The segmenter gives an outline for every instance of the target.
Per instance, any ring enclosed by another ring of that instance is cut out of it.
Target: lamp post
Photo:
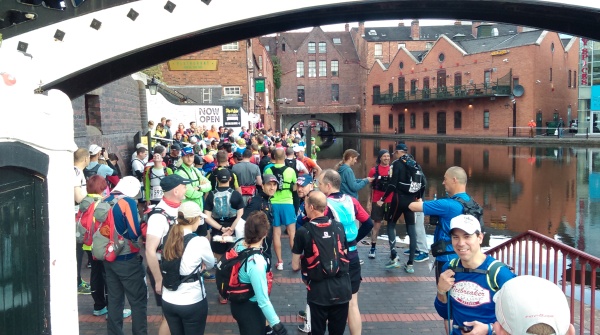
[[[151,95],[156,95],[157,93],[158,87],[159,85],[155,78],[156,77],[153,77],[150,83],[147,84],[149,90]]]

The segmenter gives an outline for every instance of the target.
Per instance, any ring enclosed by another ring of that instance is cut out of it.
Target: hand
[[[440,276],[438,284],[438,291],[446,293],[447,292],[452,288],[455,282],[455,277],[454,279],[455,272],[450,269],[445,270]]]
[[[224,227],[222,230],[222,236],[232,236],[234,231],[233,230],[231,227]]]
[[[382,205],[383,207],[384,202],[382,200],[378,200],[380,201],[377,201],[377,205],[381,207]]]
[[[367,177],[367,179],[369,182],[373,182],[375,178],[371,177]]]
[[[273,333],[275,335],[287,335],[288,333],[286,329],[282,324],[283,323],[279,323],[273,326],[272,325]]]
[[[162,295],[162,279],[155,281],[155,291],[158,295]]]
[[[471,326],[473,327],[472,331],[468,332],[469,333],[464,332],[460,332],[463,334],[476,335],[486,335],[489,333],[489,329],[488,324],[482,323],[478,321],[466,321],[462,323],[465,326]]]

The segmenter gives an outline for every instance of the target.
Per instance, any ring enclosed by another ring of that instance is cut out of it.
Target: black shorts
[[[387,211],[386,209],[389,207],[389,204],[384,203],[384,206],[380,206],[375,202],[372,203],[371,217],[373,221],[375,221],[379,222],[383,220]]]
[[[150,290],[153,292],[155,297],[157,306],[162,307],[162,295],[156,293],[155,288],[155,280],[151,271],[149,267],[146,268],[147,272],[147,273],[151,286]]]
[[[362,279],[361,274],[361,268],[360,261],[358,255],[357,255],[352,259],[350,260],[349,269],[349,275],[351,283],[352,290],[352,294],[358,293]]]

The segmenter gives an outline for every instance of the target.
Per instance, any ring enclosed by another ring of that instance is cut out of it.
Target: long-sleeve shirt
[[[183,202],[189,201],[193,201],[197,203],[203,212],[203,197],[204,193],[208,192],[212,189],[210,183],[206,177],[202,176],[202,173],[198,169],[194,167],[190,167],[184,164],[182,164],[180,168],[175,173],[179,175],[184,178],[194,180],[191,184],[186,184],[186,189],[185,198]],[[198,186],[201,188],[198,191]]]
[[[358,191],[363,188],[369,183],[368,179],[356,179],[355,175],[351,167],[343,163],[338,170],[341,177],[341,181],[340,193],[347,194],[355,198],[358,198]]]

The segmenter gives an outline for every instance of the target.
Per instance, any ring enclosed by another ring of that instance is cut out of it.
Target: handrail
[[[486,251],[486,253],[514,268],[517,275],[532,275],[547,279],[559,285],[559,270],[560,272],[560,286],[570,300],[571,323],[575,324],[575,315],[579,316],[579,334],[599,333],[595,326],[596,311],[596,280],[600,266],[600,259],[531,230],[530,230]],[[586,287],[589,287],[590,303],[586,304]],[[580,283],[580,288],[577,293],[575,286]],[[577,297],[579,297],[579,309],[575,308],[577,304]],[[571,283],[568,291],[567,282]],[[577,265],[581,267],[577,270]]]

